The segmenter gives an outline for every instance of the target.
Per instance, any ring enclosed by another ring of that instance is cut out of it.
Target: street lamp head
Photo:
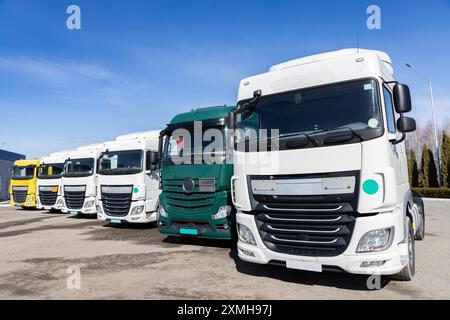
[[[410,64],[406,64],[404,65],[408,68],[412,68]]]

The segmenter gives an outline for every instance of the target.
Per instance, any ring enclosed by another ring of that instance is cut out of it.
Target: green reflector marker
[[[139,190],[136,186],[133,191],[135,192],[133,193],[138,193],[139,191]]]
[[[198,235],[198,230],[196,229],[188,229],[182,228],[179,230],[180,234],[189,235]]]
[[[366,194],[371,195],[373,195],[377,193],[379,189],[379,185],[378,184],[375,180],[369,179],[370,180],[366,180],[363,185],[363,190]]]

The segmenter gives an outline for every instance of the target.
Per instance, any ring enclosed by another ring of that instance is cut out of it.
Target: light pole
[[[434,130],[435,145],[437,157],[437,162],[438,166],[437,170],[438,176],[438,184],[440,188],[441,186],[441,163],[439,145],[437,128],[435,116],[435,110],[433,92],[432,84],[432,80],[428,77],[418,71],[409,64],[405,64],[406,67],[410,69],[423,78],[429,83],[429,88],[431,103],[432,114],[432,118]]]

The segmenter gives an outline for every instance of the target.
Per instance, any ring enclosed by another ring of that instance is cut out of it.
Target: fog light
[[[218,210],[216,214],[212,215],[212,219],[215,220],[217,220],[225,218],[231,213],[232,208],[229,206],[221,206]]]
[[[34,200],[34,196],[28,196],[26,200],[27,205],[28,204],[32,204]]]
[[[161,205],[158,210],[158,215],[163,217],[168,218],[168,214],[167,213]]]
[[[59,208],[63,207],[63,200],[61,199],[59,199],[56,204],[56,207]]]
[[[256,245],[256,242],[252,233],[250,229],[244,225],[240,224],[238,224],[238,236],[239,238],[242,242],[254,245]]]
[[[244,255],[252,257],[255,257],[254,253],[250,251],[244,249],[240,249],[240,250]]]
[[[130,214],[131,215],[137,215],[141,214],[144,210],[144,205],[139,205],[141,206],[137,206],[133,208]]]
[[[392,227],[390,228],[374,230],[367,232],[361,239],[358,244],[357,253],[376,252],[382,251],[388,249],[392,243],[391,239],[393,239],[394,233],[394,228]]]
[[[384,265],[386,261],[365,261],[361,263],[360,267],[363,268],[376,267],[380,267]]]
[[[84,206],[85,208],[89,208],[95,205],[95,200],[89,200],[91,201],[87,201]]]

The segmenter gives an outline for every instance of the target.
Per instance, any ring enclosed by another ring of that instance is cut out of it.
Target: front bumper
[[[34,195],[27,195],[27,197],[24,203],[17,203],[12,200],[13,198],[11,194],[11,196],[10,205],[13,207],[32,208],[36,208],[37,206],[36,196]],[[30,200],[31,199],[33,200]]]
[[[194,236],[199,238],[220,239],[228,240],[233,238],[233,231],[235,227],[233,222],[231,219],[227,218],[216,220],[208,219],[206,216],[203,220],[189,221],[187,219],[185,223],[174,222],[169,218],[159,216],[158,222],[158,226],[160,233],[168,235],[185,236]],[[183,228],[185,230],[196,230],[197,234],[192,234],[190,235],[182,232]]]
[[[180,209],[176,209],[172,206],[167,204],[167,195],[163,192],[160,196],[160,205],[165,209],[167,216],[158,215],[158,226],[160,233],[168,235],[185,236],[192,236],[200,238],[217,239],[229,240],[233,238],[235,227],[235,211],[230,212],[227,217],[219,219],[213,219],[212,216],[217,213],[220,207],[227,206],[232,206],[230,196],[226,190],[221,192],[216,192],[212,201],[214,204],[200,212]]]
[[[352,237],[348,247],[343,254],[333,257],[317,257],[290,255],[276,252],[268,249],[264,244],[259,234],[254,215],[237,212],[236,223],[244,225],[251,230],[257,246],[238,241],[238,254],[241,259],[245,261],[261,264],[278,264],[299,265],[300,263],[320,265],[323,270],[330,269],[342,270],[349,273],[356,274],[370,274],[391,275],[400,272],[408,262],[408,251],[406,243],[403,243],[403,216],[399,213],[385,213],[374,216],[366,217],[357,217]],[[386,251],[370,253],[355,253],[360,239],[367,232],[377,229],[389,228],[390,227],[395,227],[394,238],[391,246]],[[362,267],[362,262],[374,262],[377,261],[385,261],[383,265],[379,266]]]
[[[62,197],[63,201],[63,205],[61,209],[62,213],[67,213],[72,215],[81,214],[92,215],[97,214],[96,197],[94,196],[90,196],[92,197],[85,197],[83,205],[81,209],[71,209],[67,207],[65,201],[64,197]],[[89,203],[93,203],[94,204],[88,207],[87,208],[87,204],[89,204]],[[57,202],[58,204],[58,199]]]
[[[156,222],[157,218],[157,211],[150,212],[146,212],[147,208],[144,199],[139,201],[132,201],[130,209],[126,216],[116,216],[108,215],[103,209],[102,201],[99,202],[97,216],[98,220],[108,221],[112,223],[120,223],[124,222],[131,223],[138,223],[143,224],[147,223]],[[139,207],[140,206],[144,206],[143,212],[139,214],[131,215],[131,213],[135,207]]]
[[[63,205],[61,205],[63,200],[62,201],[62,196],[58,195],[55,204],[52,206],[50,206],[42,205],[39,195],[38,194],[37,199],[36,208],[40,210],[61,210],[63,209]]]

